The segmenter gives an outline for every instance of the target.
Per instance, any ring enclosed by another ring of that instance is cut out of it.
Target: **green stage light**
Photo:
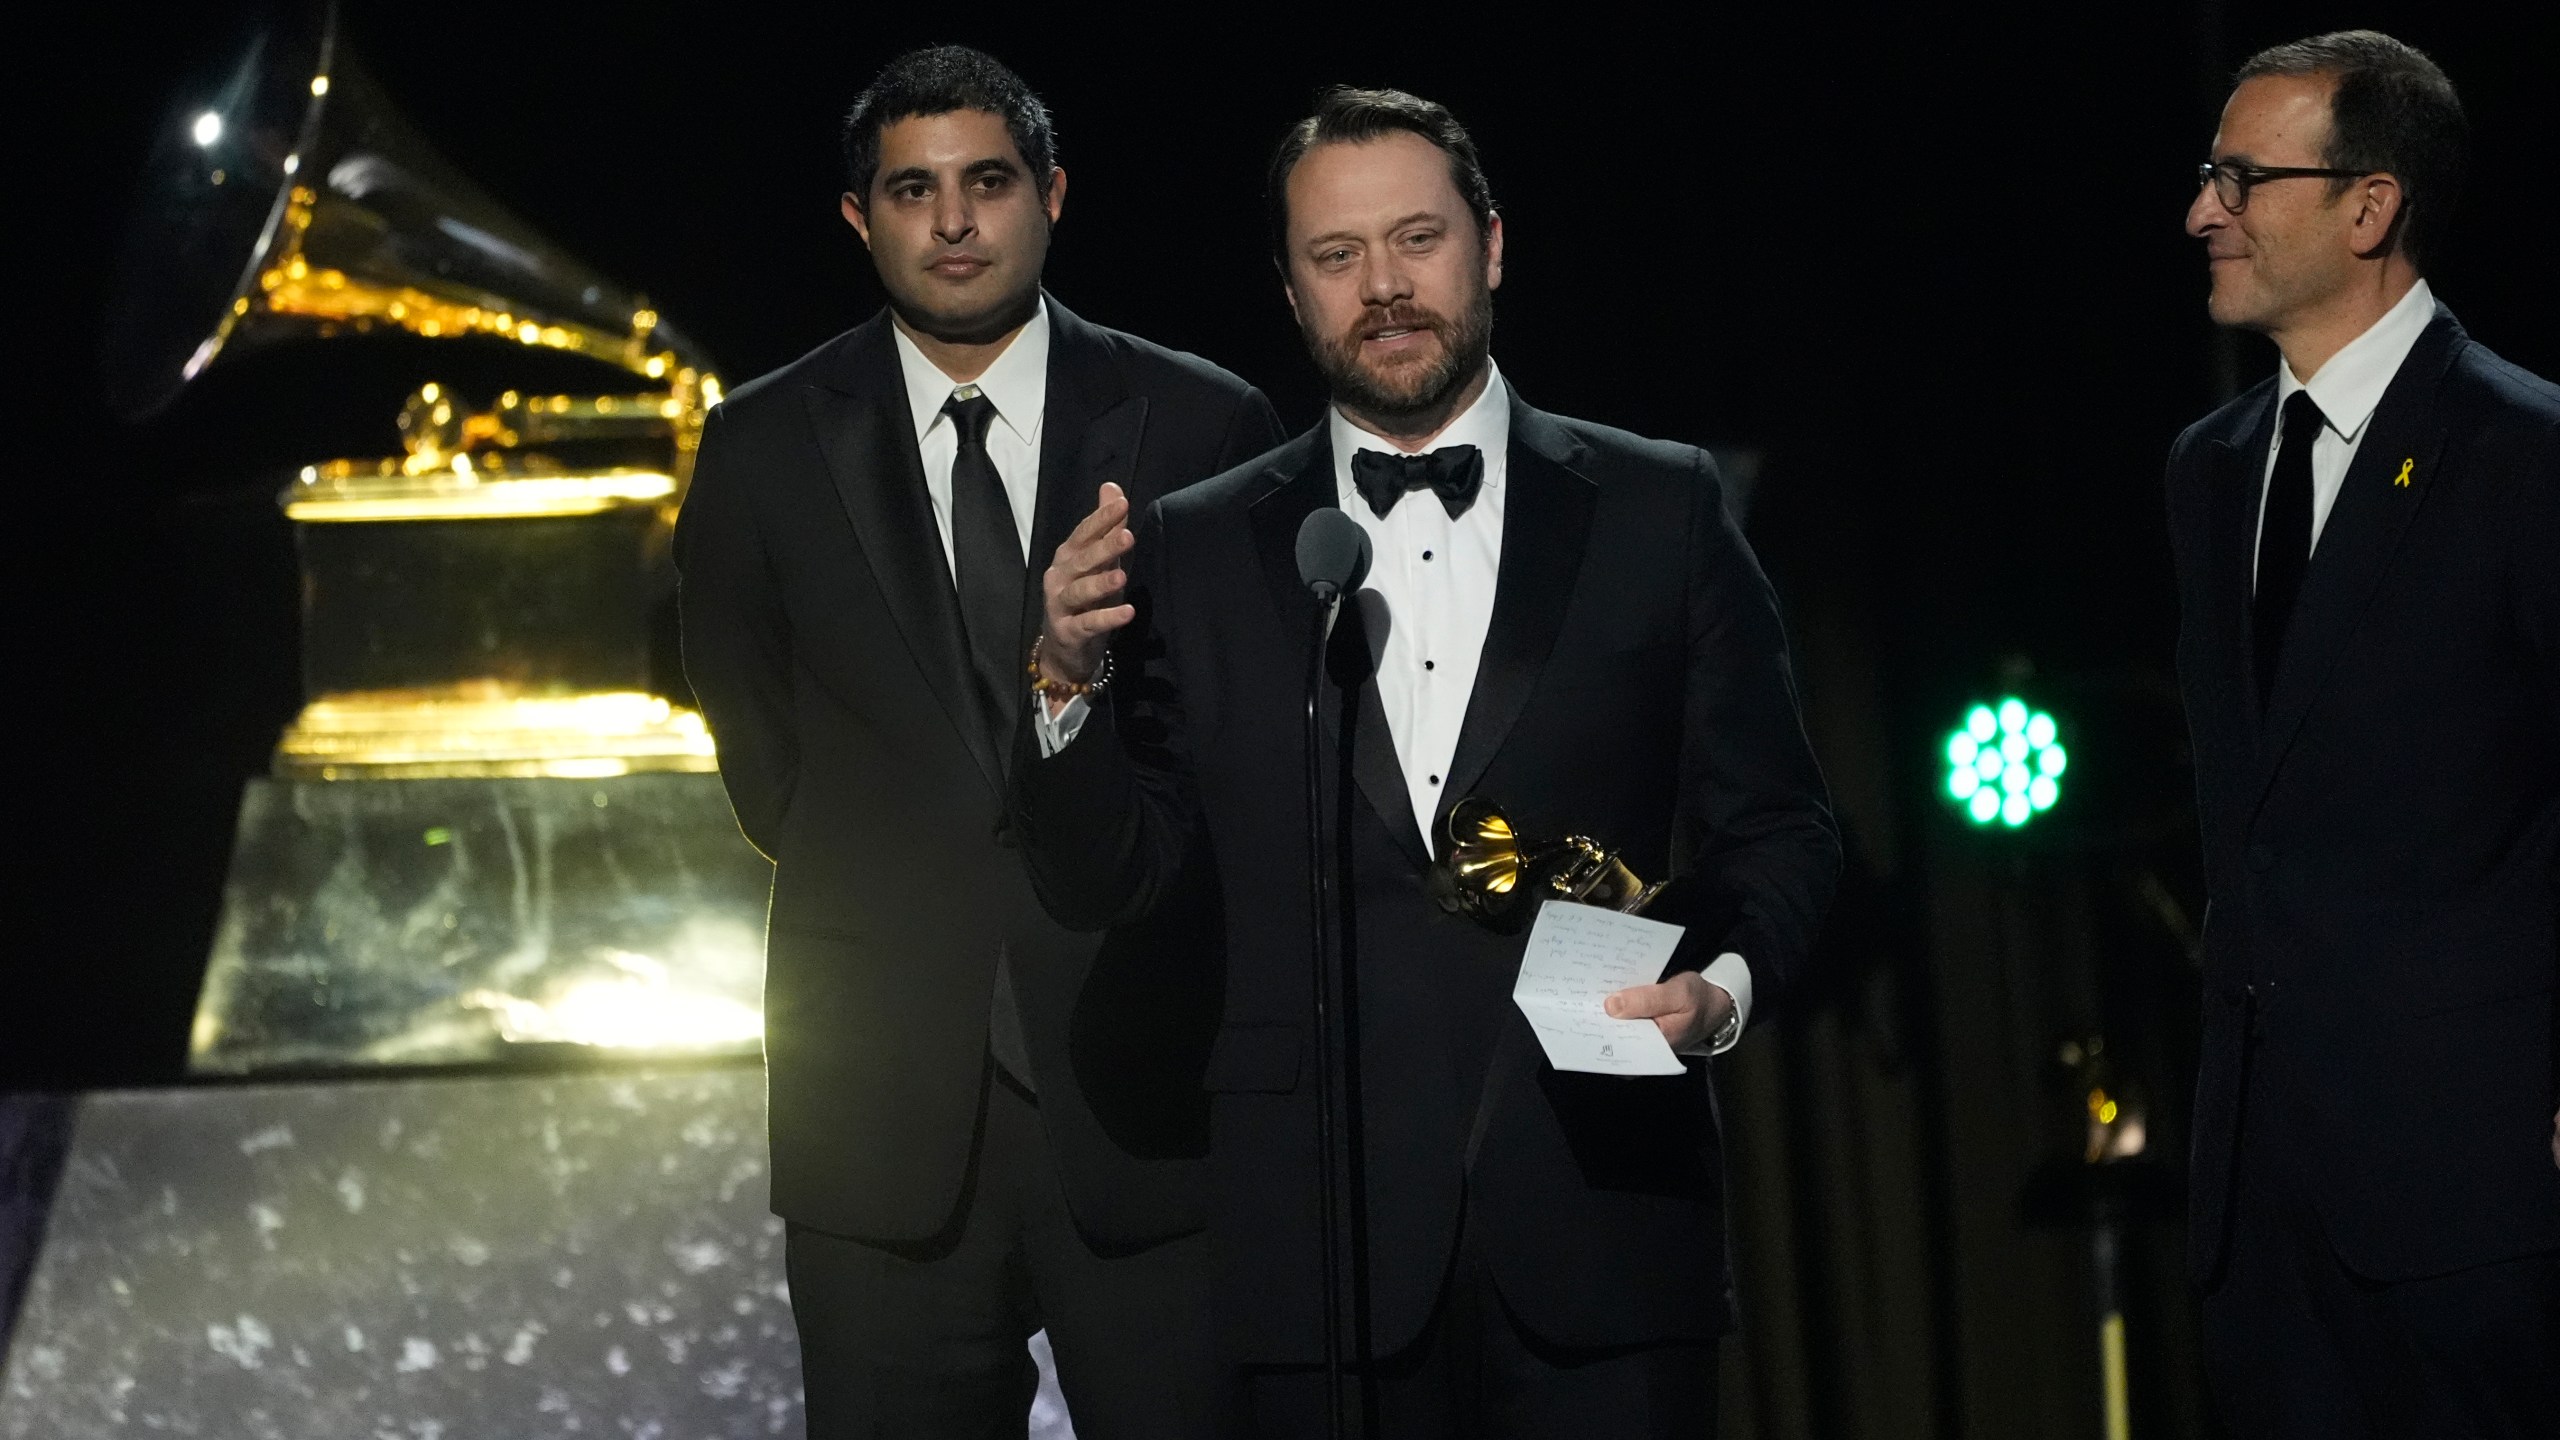
[[[1976,704],[1945,740],[1944,753],[1948,768],[1944,786],[1948,796],[1975,825],[2019,828],[2057,804],[2068,757],[2053,716],[2007,696],[1996,704]]]

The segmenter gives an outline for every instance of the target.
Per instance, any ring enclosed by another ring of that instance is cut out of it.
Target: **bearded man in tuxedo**
[[[1488,353],[1504,234],[1471,138],[1446,108],[1398,91],[1330,91],[1281,144],[1268,177],[1283,288],[1333,400],[1316,428],[1217,478],[1152,503],[1108,487],[1047,569],[1040,670],[1049,698],[1017,739],[1012,802],[1040,897],[1070,926],[1124,924],[1157,909],[1197,836],[1213,850],[1227,925],[1223,1023],[1209,1062],[1216,1292],[1241,1364],[1241,1431],[1282,1437],[1324,1433],[1323,1300],[1301,704],[1315,607],[1292,558],[1301,521],[1338,506],[1371,536],[1375,601],[1345,608],[1337,642],[1360,658],[1323,701],[1356,792],[1340,822],[1348,948],[1360,1101],[1344,1118],[1341,1208],[1365,1243],[1365,1262],[1346,1269],[1364,1434],[1502,1437],[1710,1436],[1715,1428],[1716,1341],[1729,1324],[1723,1182],[1710,1061],[1799,974],[1835,880],[1839,847],[1799,712],[1777,608],[1704,452],[1538,411],[1515,393]],[[1662,980],[1611,997],[1612,1014],[1651,1019],[1686,1061],[1680,1074],[1632,1079],[1553,1070],[1509,996],[1524,946],[1442,908],[1430,880],[1453,804],[1470,793],[1498,800],[1525,833],[1598,835],[1665,888],[1648,913],[1687,928]]]

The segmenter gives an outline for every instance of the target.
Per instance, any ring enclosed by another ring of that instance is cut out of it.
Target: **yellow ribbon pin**
[[[2411,478],[2414,465],[2414,457],[2404,459],[2403,464],[2393,482],[2397,487],[2406,488],[2411,484]]]

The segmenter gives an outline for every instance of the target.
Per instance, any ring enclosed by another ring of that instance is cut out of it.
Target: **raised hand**
[[[1134,620],[1135,608],[1120,599],[1126,583],[1125,559],[1135,540],[1127,525],[1129,504],[1121,488],[1107,482],[1099,488],[1096,507],[1060,545],[1042,579],[1044,615],[1040,662],[1046,677],[1078,685],[1090,680],[1100,667],[1112,632]]]

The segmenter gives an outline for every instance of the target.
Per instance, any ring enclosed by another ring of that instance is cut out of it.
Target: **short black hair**
[[[1274,256],[1287,272],[1287,180],[1305,154],[1319,144],[1367,142],[1395,130],[1420,135],[1445,153],[1455,187],[1476,219],[1480,239],[1488,238],[1496,209],[1490,185],[1469,132],[1446,107],[1399,90],[1332,86],[1317,93],[1313,113],[1288,128],[1269,162],[1266,195]]]
[[[2331,126],[2321,163],[2328,168],[2390,172],[2399,182],[2403,198],[2395,228],[2400,243],[2413,262],[2432,254],[2440,244],[2461,189],[2467,164],[2468,123],[2454,85],[2430,56],[2395,38],[2369,29],[2324,34],[2262,50],[2240,68],[2235,83],[2265,76],[2332,77]],[[2332,194],[2342,193],[2350,181],[2332,181]]]
[[[887,125],[901,119],[974,109],[1000,116],[1044,201],[1056,166],[1056,142],[1049,110],[1018,74],[986,53],[967,46],[943,45],[911,51],[889,62],[854,101],[843,122],[842,142],[849,188],[857,202],[865,205],[879,166],[881,133]]]

